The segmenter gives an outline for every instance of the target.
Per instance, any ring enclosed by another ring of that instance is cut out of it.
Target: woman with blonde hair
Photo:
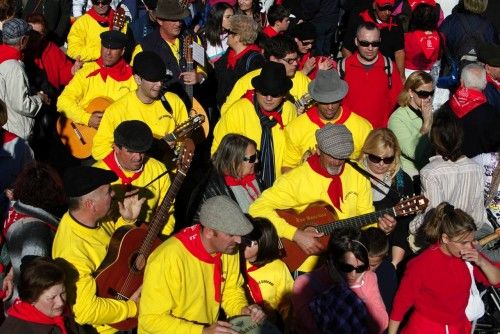
[[[400,201],[402,197],[413,194],[413,186],[412,181],[408,174],[401,169],[401,150],[397,139],[394,133],[390,130],[386,128],[379,128],[371,131],[366,139],[360,154],[358,161],[373,177],[370,178],[375,209],[380,210],[392,207]],[[392,262],[395,267],[402,261],[406,252],[409,248],[407,242],[409,218],[405,217],[399,217],[397,221],[396,227],[389,238],[392,249],[391,253]]]
[[[432,123],[432,115],[433,111],[432,104],[432,100],[434,92],[433,80],[429,73],[422,71],[416,71],[408,77],[398,99],[399,108],[389,117],[388,128],[392,130],[398,139],[401,149],[401,164],[404,171],[412,178],[418,176],[419,166],[418,157],[416,153],[416,149],[420,142],[430,130]]]

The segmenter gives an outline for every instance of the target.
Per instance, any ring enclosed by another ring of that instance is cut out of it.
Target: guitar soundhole
[[[136,253],[132,258],[131,265],[130,267],[135,271],[140,272],[144,270],[146,263],[146,258],[143,254],[139,253]]]

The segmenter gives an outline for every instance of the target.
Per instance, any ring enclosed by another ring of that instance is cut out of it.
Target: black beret
[[[478,60],[485,64],[487,64],[494,67],[500,67],[500,45],[492,44],[483,44],[479,45],[477,50],[478,52]]]
[[[146,80],[151,82],[155,82],[162,81],[166,76],[166,66],[160,56],[154,52],[150,51],[143,51],[136,55],[133,61],[133,72],[138,75],[142,78]]]
[[[127,36],[123,33],[119,31],[111,30],[113,31],[106,31],[101,33],[100,35],[101,41],[101,45],[109,49],[120,49],[124,48],[127,44],[128,40]]]
[[[68,197],[80,197],[93,191],[103,185],[112,183],[118,179],[118,178],[114,172],[90,166],[77,166],[68,169],[65,173],[63,178],[65,191]]]
[[[153,142],[153,137],[152,132],[148,125],[141,121],[137,120],[130,120],[120,123],[114,132],[114,144],[124,147],[131,152],[137,152],[142,153],[147,151],[150,149]]]

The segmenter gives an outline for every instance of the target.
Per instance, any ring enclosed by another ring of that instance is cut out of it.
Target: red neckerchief
[[[284,125],[282,119],[281,113],[274,111],[269,112],[264,110],[260,107],[260,111],[264,116],[269,117],[271,117],[279,124],[281,129],[284,129]],[[245,93],[244,98],[248,99],[252,104],[253,106],[254,102],[254,96],[255,90],[249,90]]]
[[[426,4],[431,6],[435,6],[436,4],[435,0],[408,0],[408,2],[410,6],[412,11],[414,10],[416,6],[422,4]]]
[[[262,33],[268,37],[268,38],[272,38],[280,34],[275,30],[271,27],[273,26],[267,25],[262,31]]]
[[[227,60],[227,68],[230,69],[234,69],[238,60],[244,56],[248,52],[253,50],[254,51],[261,52],[260,48],[254,44],[250,44],[252,45],[249,45],[243,50],[238,54],[236,55],[234,50],[230,48]]]
[[[413,32],[415,36],[426,59],[431,59],[431,58],[435,51],[439,49],[440,45],[440,40],[439,36],[437,32],[432,32],[430,35],[421,30],[417,30]]]
[[[327,178],[331,179],[331,181],[328,189],[328,193],[331,201],[335,208],[341,211],[340,204],[343,197],[342,183],[340,177],[344,170],[344,166],[338,175],[331,175],[321,166],[320,161],[320,157],[317,153],[308,157],[307,161],[310,167],[317,173]]]
[[[21,51],[9,45],[3,44],[1,45],[0,46],[0,63],[3,63],[4,61],[11,60],[20,60],[22,59],[22,55]]]
[[[249,273],[258,269],[260,268],[258,267],[253,265],[247,269],[246,272],[247,283],[250,291],[250,293],[255,303],[256,303],[262,306],[264,300],[262,296],[262,293],[260,287],[258,283]]]
[[[488,83],[492,83],[497,90],[500,90],[500,81],[498,81],[494,79],[487,73],[487,77],[486,75],[487,81]]]
[[[250,174],[248,175],[247,175],[242,178],[236,178],[229,175],[224,175],[225,183],[229,186],[242,186],[247,192],[250,197],[254,200],[258,197],[259,193],[258,189],[255,186],[253,182],[254,181],[256,180],[255,175],[256,174]],[[253,191],[253,195],[249,190],[250,187]]]
[[[4,129],[2,129],[3,144],[5,144],[19,137],[16,136],[16,135]]]
[[[202,243],[200,235],[201,227],[200,223],[184,229],[179,232],[175,236],[193,256],[206,263],[214,265],[214,276],[213,278],[215,294],[215,301],[219,303],[221,302],[221,287],[223,279],[222,274],[222,263],[221,259],[222,253],[218,253],[213,256],[209,254]]]
[[[98,14],[93,7],[85,13],[89,15],[101,24],[106,24],[109,26],[109,30],[113,30],[113,25],[114,11],[111,7],[109,10],[108,15],[104,17]]]
[[[320,128],[327,124],[320,118],[319,113],[317,106],[312,106],[306,113],[311,122],[315,124]],[[341,110],[341,114],[339,118],[332,123],[333,124],[344,124],[347,120],[352,112],[344,106],[340,106]]]
[[[392,27],[397,27],[397,24],[391,22],[393,21],[392,15],[389,19],[389,23],[383,22],[377,22],[370,14],[369,10],[367,9],[365,10],[359,14],[362,19],[366,22],[370,22],[375,24],[379,30],[386,28],[390,31]]]
[[[115,152],[113,151],[109,154],[103,160],[103,161],[110,169],[112,171],[120,178],[122,184],[128,186],[129,188],[133,181],[137,179],[142,173],[143,169],[139,171],[134,173],[131,177],[127,177],[123,171],[118,164],[115,157]]]
[[[103,66],[102,58],[100,57],[96,62],[99,66],[99,68],[87,75],[86,79],[87,78],[100,74],[105,83],[108,75],[112,78],[117,81],[125,81],[129,79],[132,75],[132,68],[127,64],[123,58],[119,60],[116,64],[110,67]]]
[[[464,117],[466,115],[472,110],[482,104],[486,103],[487,100],[485,95],[481,91],[467,88],[460,86],[450,100],[450,106],[454,113],[460,118]]]
[[[311,51],[308,51],[308,52],[302,55],[298,61],[298,70],[302,70],[306,61],[311,57]]]
[[[18,298],[10,308],[7,312],[8,315],[25,321],[39,324],[50,325],[54,325],[58,327],[63,334],[68,334],[64,323],[64,317],[62,316],[50,317],[39,311],[36,307],[31,304],[21,300]]]

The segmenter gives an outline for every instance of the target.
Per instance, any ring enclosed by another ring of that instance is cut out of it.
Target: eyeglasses
[[[353,271],[355,271],[357,273],[361,273],[365,272],[368,268],[368,265],[366,264],[361,265],[357,267],[351,265],[346,263],[340,262],[338,262],[337,265],[337,269],[342,272],[345,273],[350,273]]]
[[[371,41],[373,42],[368,41],[358,40],[359,45],[363,47],[367,47],[371,46],[375,48],[376,47],[380,47],[381,43],[380,41]]]
[[[248,157],[245,156],[242,160],[250,163],[255,163],[257,160],[258,156],[257,151],[256,153]]]
[[[382,160],[384,164],[391,164],[395,160],[395,156],[394,156],[383,158],[377,156],[372,154],[368,154],[368,158],[372,163],[379,164]]]
[[[298,58],[296,57],[294,58],[283,58],[281,59],[291,65],[293,65],[296,61],[297,63]]]
[[[391,13],[394,9],[394,7],[390,5],[386,5],[382,6],[377,5],[377,9],[380,11],[391,11]]]
[[[249,247],[257,246],[258,244],[259,243],[255,240],[252,240],[246,237],[241,237],[241,242],[244,246]]]
[[[434,90],[430,91],[414,91],[419,98],[424,99],[428,98],[434,95]]]

